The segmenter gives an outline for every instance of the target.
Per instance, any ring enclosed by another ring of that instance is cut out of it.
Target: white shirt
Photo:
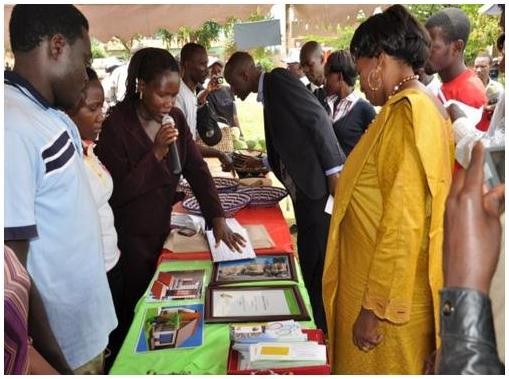
[[[471,156],[471,152],[476,142],[481,140],[485,147],[500,146],[505,146],[505,94],[502,93],[497,104],[488,129],[485,133],[476,128],[477,123],[466,117],[461,117],[454,121],[453,126],[454,135],[456,144],[455,149],[455,158],[464,168],[468,167]]]
[[[500,83],[490,78],[489,79],[488,83],[486,86],[486,94],[488,98],[488,100],[490,100],[494,97],[498,100],[505,90],[503,85]]]
[[[198,110],[197,102],[198,104],[197,96],[182,80],[181,82],[180,89],[176,99],[175,106],[182,110],[184,114],[194,140],[196,140],[197,134],[196,128],[197,120],[197,108]]]
[[[305,76],[303,76],[300,78],[298,79],[306,86],[310,83],[309,78],[308,80],[307,76],[303,75]]]
[[[352,108],[359,99],[359,96],[354,92],[353,92],[347,96],[339,101],[334,109],[334,103],[337,101],[338,97],[337,95],[327,96],[326,100],[329,106],[330,111],[329,116],[333,123],[334,123],[341,118],[347,115]]]
[[[29,240],[27,268],[41,295],[51,329],[71,369],[76,369],[103,352],[108,343],[108,335],[118,325],[104,265],[99,219],[84,167],[81,141],[77,127],[65,113],[53,108],[30,84],[13,72],[6,72],[4,88],[5,181],[4,186],[4,240]]]
[[[118,240],[116,230],[114,224],[114,216],[109,201],[113,191],[113,181],[110,174],[100,161],[93,151],[95,146],[92,142],[83,142],[85,151],[84,154],[84,160],[88,179],[97,208],[101,226],[101,232],[105,265],[106,272],[110,271],[118,262],[120,255],[120,251],[117,244]]]
[[[438,97],[442,83],[439,78],[438,74],[434,74],[433,77],[432,81],[426,86],[434,95]]]

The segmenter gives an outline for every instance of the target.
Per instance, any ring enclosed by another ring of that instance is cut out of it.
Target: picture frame
[[[292,319],[298,321],[306,321],[311,319],[297,285],[278,285],[276,286],[239,286],[235,287],[219,286],[209,286],[206,292],[205,307],[205,322],[212,323],[244,322],[265,321],[276,321]]]
[[[235,261],[216,262],[213,267],[213,272],[211,280],[211,285],[220,285],[236,283],[258,282],[271,281],[298,281],[294,258],[292,253],[276,253],[265,255],[258,255],[255,259]]]

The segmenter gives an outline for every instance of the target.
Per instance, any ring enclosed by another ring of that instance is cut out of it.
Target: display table
[[[199,347],[189,348],[170,349],[140,353],[135,352],[144,318],[145,311],[149,308],[168,306],[183,306],[200,302],[204,304],[205,300],[205,291],[202,291],[201,300],[186,300],[151,303],[145,301],[145,295],[137,305],[133,322],[122,347],[109,374],[210,374],[223,375],[227,373],[227,363],[229,348],[229,324],[205,324],[203,344]],[[173,260],[168,261],[165,260],[159,265],[155,277],[159,271],[203,269],[205,273],[204,285],[208,285],[211,277],[213,264],[210,260]],[[298,281],[297,286],[311,318],[312,311],[308,295],[302,279],[302,274],[298,263],[295,259]],[[292,281],[259,282],[257,285],[273,285],[296,284]],[[313,320],[300,323],[305,328],[316,328]],[[240,286],[253,285],[253,283],[244,283],[240,284],[231,284],[228,286]],[[166,258],[171,258],[174,254],[167,254]],[[289,238],[288,228],[287,233]]]

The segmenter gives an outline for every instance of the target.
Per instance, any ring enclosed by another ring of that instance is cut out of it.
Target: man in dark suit
[[[325,55],[319,43],[315,41],[307,41],[302,47],[300,51],[300,63],[302,68],[310,83],[306,86],[317,98],[322,106],[324,106],[327,111],[330,111],[329,107],[326,100],[327,95],[324,88],[325,78],[324,68],[326,61]]]
[[[335,185],[345,160],[345,156],[335,137],[330,120],[325,111],[311,92],[306,89],[301,82],[284,69],[277,68],[266,74],[256,67],[252,57],[246,52],[236,52],[225,65],[225,77],[235,95],[243,101],[251,92],[258,93],[258,100],[264,105],[264,120],[268,162],[274,173],[290,192],[294,203],[298,232],[298,253],[305,283],[311,299],[315,321],[319,328],[326,330],[325,314],[323,310],[321,282],[330,218],[324,211],[329,194],[334,194]]]

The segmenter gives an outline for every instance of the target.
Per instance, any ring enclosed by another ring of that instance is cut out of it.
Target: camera
[[[501,183],[505,183],[505,146],[498,147],[490,147],[485,149],[485,161],[484,170],[485,180],[490,188],[492,188],[497,185]]]

